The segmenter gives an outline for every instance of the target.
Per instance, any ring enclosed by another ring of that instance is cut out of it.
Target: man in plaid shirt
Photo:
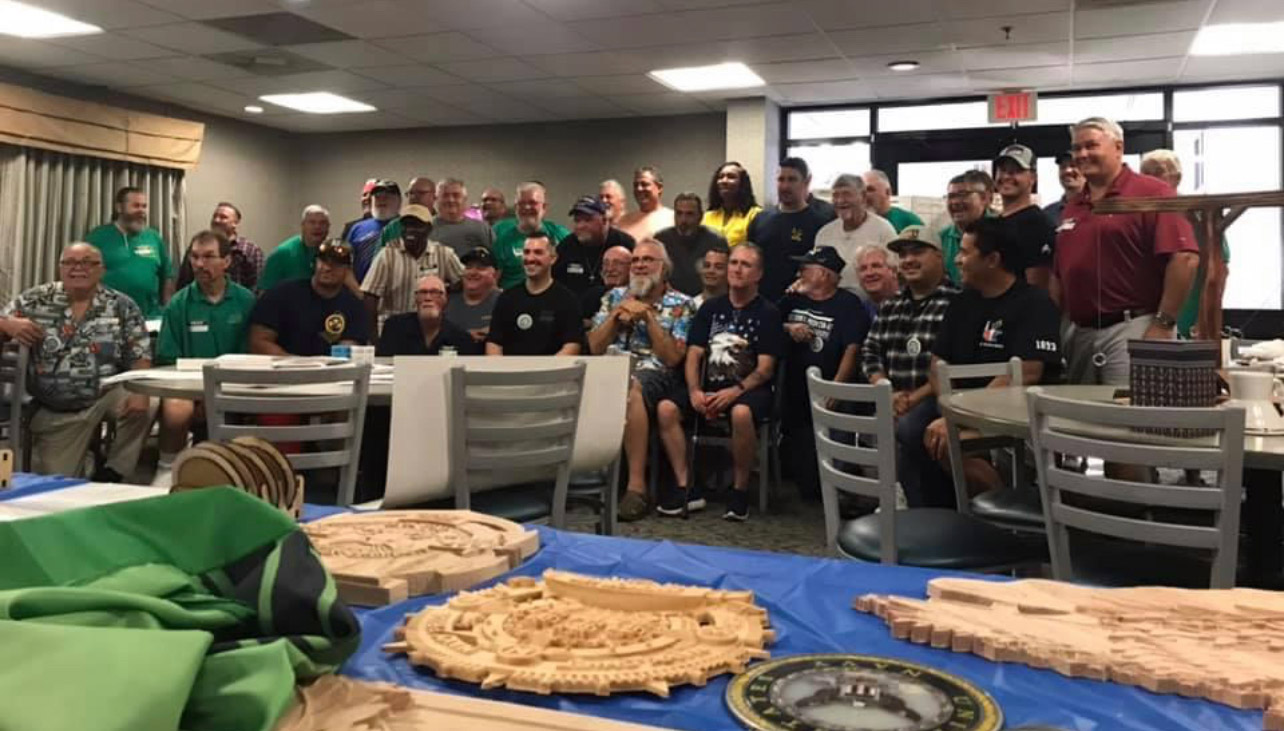
[[[232,243],[231,263],[226,272],[227,278],[253,292],[256,288],[265,264],[265,254],[259,246],[238,233],[241,216],[240,209],[230,202],[219,202],[212,216],[209,229],[221,231]],[[181,289],[195,280],[194,273],[190,260],[190,246],[189,251],[184,254],[178,277],[177,289]]]
[[[889,379],[893,389],[893,409],[896,416],[898,442],[903,438],[921,440],[925,427],[939,415],[929,380],[932,350],[947,309],[959,289],[946,278],[941,244],[935,232],[926,226],[912,225],[902,230],[888,248],[900,255],[900,272],[907,285],[898,295],[883,303],[863,346],[863,373],[873,384]],[[899,458],[904,449],[898,451],[898,473],[908,497],[918,494],[918,465],[908,464]]]

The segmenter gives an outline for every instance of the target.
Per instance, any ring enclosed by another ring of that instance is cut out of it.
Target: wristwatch
[[[1164,328],[1169,329],[1174,328],[1177,323],[1174,317],[1163,312],[1156,312],[1153,318],[1154,323]]]

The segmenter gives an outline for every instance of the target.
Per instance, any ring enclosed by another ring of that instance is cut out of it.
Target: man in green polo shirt
[[[301,233],[284,241],[267,257],[262,275],[258,283],[258,292],[265,292],[283,282],[311,278],[318,248],[328,238],[330,229],[330,214],[323,206],[312,204],[304,209],[301,222]]]
[[[224,354],[248,352],[248,319],[256,300],[252,292],[228,279],[226,272],[231,263],[232,242],[219,232],[204,230],[194,236],[188,249],[188,257],[195,280],[174,295],[165,311],[156,347],[155,364],[168,366],[180,358],[214,358]],[[186,446],[189,429],[197,413],[196,403],[182,399],[164,399],[161,405],[158,480],[168,480],[173,458]]]
[[[890,180],[884,170],[872,169],[863,174],[867,204],[875,213],[889,221],[898,234],[909,225],[923,225],[921,218],[911,211],[892,205],[892,194]]]
[[[989,208],[994,192],[994,182],[989,174],[980,170],[969,170],[949,180],[947,191],[947,208],[952,224],[938,232],[941,243],[947,278],[957,285],[961,280],[959,270],[955,260],[960,248],[963,229],[980,218],[994,215]]]
[[[516,218],[501,220],[494,225],[494,238],[492,247],[500,277],[500,288],[510,289],[524,283],[526,276],[523,263],[523,249],[528,235],[542,230],[555,245],[570,235],[570,231],[560,225],[544,220],[547,211],[546,192],[544,186],[536,182],[526,182],[517,187]]]
[[[157,230],[147,227],[148,200],[146,193],[135,187],[123,187],[117,191],[114,200],[115,217],[112,222],[96,227],[86,235],[85,241],[93,245],[102,252],[104,267],[102,285],[119,291],[132,299],[139,307],[146,319],[161,317],[163,305],[174,294],[175,274],[165,243]]]

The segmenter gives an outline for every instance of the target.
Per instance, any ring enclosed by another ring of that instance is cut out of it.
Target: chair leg
[[[769,445],[770,429],[765,425],[760,425],[758,439],[759,502],[759,513],[765,515],[768,509],[768,494],[770,487]]]
[[[619,477],[621,469],[621,459],[618,455],[616,459],[609,468],[610,472],[606,484],[602,504],[602,513],[599,523],[601,534],[607,536],[614,536],[617,532],[617,519],[619,495],[618,490]]]
[[[570,476],[569,463],[558,468],[553,496],[552,512],[550,519],[552,527],[559,530],[564,530]]]

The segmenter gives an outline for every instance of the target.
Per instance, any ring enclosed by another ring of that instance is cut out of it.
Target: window
[[[968,170],[981,170],[989,173],[991,166],[991,160],[968,160],[964,161],[899,163],[897,167],[897,195],[902,196],[920,196],[941,198],[945,196],[950,179]]]
[[[1238,86],[1173,92],[1173,121],[1181,122],[1256,119],[1281,116],[1281,103],[1280,86]]]
[[[837,176],[844,173],[860,175],[871,168],[870,145],[867,141],[842,144],[819,144],[788,147],[787,156],[797,156],[807,161],[812,177],[812,189],[819,191],[828,191]]]
[[[986,101],[886,107],[877,110],[879,132],[888,132],[924,131],[1008,126],[1004,124],[991,124],[988,120],[988,105]]]
[[[1072,124],[1089,117],[1100,116],[1119,122],[1164,120],[1163,93],[1157,92],[1136,94],[1119,94],[1040,98],[1037,102],[1037,124]]]
[[[790,112],[787,118],[787,138],[791,140],[799,140],[866,137],[870,136],[870,109],[841,109],[829,110]]]

